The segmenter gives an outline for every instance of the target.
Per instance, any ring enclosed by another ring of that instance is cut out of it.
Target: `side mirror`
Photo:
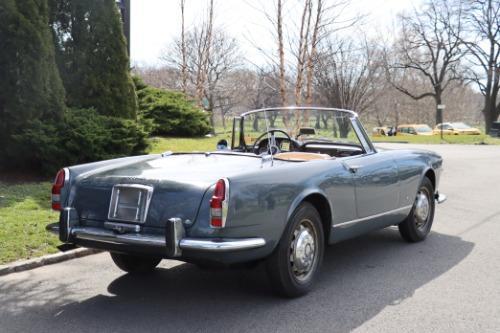
[[[229,148],[228,149],[228,144],[227,140],[223,139],[222,139],[217,142],[216,150],[228,150]]]

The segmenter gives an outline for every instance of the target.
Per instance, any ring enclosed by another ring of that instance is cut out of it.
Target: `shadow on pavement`
[[[43,312],[43,304],[26,307],[24,311],[41,311],[37,319],[42,327],[51,327],[51,331],[143,331],[188,332],[205,331],[315,331],[346,332],[354,329],[375,316],[386,307],[396,304],[413,295],[416,290],[454,267],[472,251],[474,244],[455,237],[433,232],[425,242],[414,244],[404,243],[395,229],[385,229],[366,236],[331,246],[327,250],[320,277],[314,291],[302,298],[290,300],[273,296],[262,265],[253,270],[233,270],[205,271],[187,263],[168,269],[160,269],[152,275],[140,277],[125,274],[110,282],[108,290],[112,295],[97,295],[80,302],[75,302],[60,306],[57,314]],[[22,314],[12,316],[11,320],[21,320]],[[71,289],[62,288],[61,293],[71,293]]]

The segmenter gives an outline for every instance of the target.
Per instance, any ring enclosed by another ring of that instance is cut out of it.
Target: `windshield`
[[[416,127],[416,131],[420,133],[425,133],[432,132],[432,130],[429,126],[425,125],[424,126],[420,126]]]
[[[251,146],[260,138],[265,137],[269,130],[279,130],[284,132],[289,135],[292,139],[302,142],[322,142],[361,146],[359,139],[352,127],[351,119],[355,114],[346,111],[327,109],[313,109],[302,108],[298,109],[274,109],[248,113],[243,116],[243,141],[246,146]],[[283,132],[276,132],[276,136],[284,136]]]
[[[467,129],[471,128],[471,127],[462,122],[456,122],[458,123],[453,123],[451,124],[453,128],[458,129]]]

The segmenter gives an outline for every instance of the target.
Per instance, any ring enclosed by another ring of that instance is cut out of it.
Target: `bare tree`
[[[187,72],[187,57],[185,39],[185,0],[180,0],[181,18],[181,43],[180,48],[182,61],[181,64],[181,75],[182,85],[181,83],[183,93],[187,93],[187,81],[188,77]]]
[[[280,79],[279,81],[281,101],[283,106],[287,105],[286,87],[285,76],[286,76],[285,71],[285,56],[283,38],[283,7],[282,0],[278,0],[277,7],[277,18],[276,25],[278,40],[278,44],[279,66],[279,75]]]
[[[239,51],[237,42],[234,38],[230,37],[222,30],[214,31],[212,40],[213,46],[208,58],[207,57],[206,76],[206,83],[203,88],[203,97],[207,102],[204,109],[209,112],[212,128],[215,128],[214,116],[216,108],[219,108],[225,105],[227,107],[232,104],[230,91],[235,89],[230,87],[224,87],[223,81],[232,70],[236,68],[239,64],[237,60]],[[222,105],[217,103],[222,101]]]
[[[313,91],[314,71],[317,60],[317,49],[319,44],[333,33],[348,28],[359,22],[361,18],[358,14],[346,19],[343,14],[349,3],[348,1],[340,0],[331,1],[325,0],[303,0],[304,2],[300,23],[300,27],[298,33],[298,38],[291,34],[289,42],[292,48],[296,44],[296,51],[294,53],[297,61],[295,67],[291,68],[291,72],[295,73],[295,105],[303,105],[302,99],[305,86],[305,99],[307,105],[313,105]]]
[[[414,10],[411,15],[401,15],[400,20],[402,29],[397,51],[400,58],[390,65],[390,79],[396,89],[410,97],[417,100],[427,97],[433,97],[436,105],[436,123],[442,122],[442,112],[437,106],[442,103],[442,94],[451,82],[462,79],[460,72],[460,60],[465,54],[462,49],[461,36],[463,29],[462,21],[463,17],[462,7],[453,5],[446,0],[430,0],[419,10]],[[401,71],[416,71],[422,74],[430,84],[430,89],[421,93],[416,93],[403,85],[399,85],[395,76],[401,75]]]
[[[327,104],[338,108],[354,110],[361,114],[365,112],[374,102],[380,95],[384,89],[383,83],[385,79],[383,62],[380,60],[382,51],[365,41],[361,45],[357,44],[350,40],[341,40],[336,42],[330,41],[322,52],[318,55],[317,88],[321,93]],[[349,124],[341,119],[337,119],[340,135],[346,138],[349,128]],[[327,120],[323,119],[325,126],[327,126]]]
[[[471,65],[468,78],[476,83],[484,97],[484,106],[482,110],[485,122],[486,132],[489,133],[492,123],[497,120],[500,114],[500,105],[497,101],[500,88],[500,1],[496,0],[469,0],[466,19],[467,32],[471,35],[469,38],[464,38],[463,42],[469,52]]]
[[[313,84],[314,62],[316,58],[317,47],[320,40],[320,30],[322,21],[323,9],[323,0],[318,0],[316,8],[316,16],[312,36],[310,51],[308,55],[307,64],[306,98],[306,105],[312,105],[313,101],[313,92],[312,90]],[[354,22],[351,23],[354,24]]]
[[[208,65],[210,56],[212,41],[213,23],[214,5],[214,1],[210,0],[208,12],[208,21],[203,24],[197,35],[198,40],[195,44],[197,47],[196,51],[197,55],[196,80],[196,97],[201,106],[204,93],[204,88],[206,77],[207,79]]]
[[[187,57],[186,60],[186,67],[189,79],[188,89],[188,93],[194,96],[198,102],[210,115],[210,121],[213,129],[215,125],[214,120],[215,114],[215,110],[219,108],[219,102],[227,103],[228,92],[232,91],[232,87],[224,87],[224,81],[231,71],[238,67],[239,52],[239,48],[236,40],[221,29],[214,29],[210,34],[210,46],[206,46],[207,40],[207,31],[203,25],[201,28],[196,27],[186,34],[185,44]],[[174,41],[175,46],[173,52],[168,52],[160,58],[165,61],[171,66],[179,68],[182,61],[182,53],[177,45],[180,45],[179,41]],[[206,52],[209,48],[211,52]]]

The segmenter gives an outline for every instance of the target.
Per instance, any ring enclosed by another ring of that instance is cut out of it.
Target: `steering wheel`
[[[260,152],[260,144],[264,137],[269,135],[273,137],[275,136],[274,133],[279,132],[285,135],[287,140],[292,144],[292,140],[290,136],[285,131],[278,129],[273,129],[265,132],[258,137],[255,141],[252,147],[253,152],[258,155]],[[272,152],[273,154],[281,152],[280,149],[276,145],[270,146],[271,142],[268,142],[268,152]]]

